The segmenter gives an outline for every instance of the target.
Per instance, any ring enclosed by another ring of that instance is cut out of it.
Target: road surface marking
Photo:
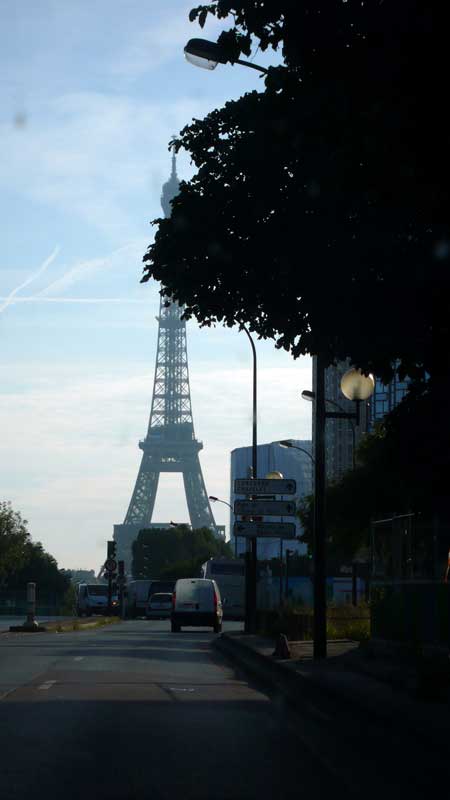
[[[38,686],[38,689],[41,690],[48,690],[57,682],[54,680],[49,680]]]
[[[169,687],[169,690],[172,691],[183,692],[187,692],[191,693],[195,691],[196,690],[192,688],[174,687]]]
[[[82,656],[76,656],[78,657],[74,657],[75,662],[76,661],[80,661],[83,660],[84,657]]]

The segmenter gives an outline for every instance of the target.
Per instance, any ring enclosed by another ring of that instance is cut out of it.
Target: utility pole
[[[315,410],[314,453],[314,538],[313,558],[314,572],[314,617],[313,621],[314,629],[314,659],[326,658],[327,650],[326,611],[326,577],[325,546],[326,542],[325,519],[325,431],[326,417],[325,394],[325,360],[319,353],[316,363]]]

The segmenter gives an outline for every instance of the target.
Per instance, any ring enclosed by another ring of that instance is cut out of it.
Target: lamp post
[[[325,375],[326,361],[322,354],[317,354],[316,359],[315,392],[302,392],[303,399],[315,399],[315,409],[314,452],[315,456],[314,471],[314,542],[313,553],[314,575],[314,618],[313,622],[314,640],[314,659],[326,658],[327,652],[326,615],[326,536],[325,513],[325,427],[327,418],[337,418],[356,419],[359,424],[359,404],[361,400],[367,400],[374,391],[374,376],[364,376],[361,371],[353,368],[347,371],[341,379],[341,389],[345,397],[356,402],[356,413],[326,412],[325,383]]]
[[[231,504],[215,496],[209,496],[208,499],[213,502],[219,502],[224,504],[228,506],[232,512],[233,510]],[[237,559],[237,539],[238,538],[234,537],[235,541],[234,540],[235,550],[235,556]]]
[[[285,582],[285,599],[286,601],[288,597],[288,593],[289,569],[289,562],[290,556],[294,554],[295,551],[294,551],[290,549],[286,549],[286,561]]]
[[[282,447],[286,448],[290,448],[298,450],[302,452],[308,456],[313,464],[315,460],[311,453],[305,449],[293,444],[291,440],[281,440],[278,442]]]
[[[203,39],[190,39],[184,49],[185,56],[188,61],[194,65],[208,70],[212,70],[216,68],[219,63],[225,64],[226,63],[242,65],[266,74],[269,70],[245,60],[239,59],[231,61],[223,47],[218,43]]]
[[[247,551],[246,586],[246,595],[247,599],[245,621],[245,631],[248,633],[256,633],[257,582],[257,539],[254,537],[249,539],[250,547]],[[240,327],[246,333],[252,349],[253,361],[252,422],[252,478],[257,479],[257,364],[256,349],[252,338],[246,326],[242,324]]]
[[[353,419],[357,419],[357,424],[359,424],[359,406],[357,406],[357,410],[358,414],[352,414],[344,411],[343,407],[335,401],[325,397],[325,402],[330,404],[336,407],[340,413],[336,414],[329,412],[326,413],[326,417],[343,418],[348,420],[352,431],[352,468],[355,469],[356,432]],[[315,393],[304,389],[301,394],[302,399],[312,401],[315,399]]]
[[[283,540],[284,539],[280,538],[280,549],[279,553],[280,563],[279,590],[279,603],[281,608],[283,596]],[[276,471],[271,471],[266,474],[265,478],[276,480],[283,479],[284,475],[280,471],[274,470]],[[283,519],[281,516],[281,522]]]
[[[267,74],[268,70],[251,62],[240,59],[232,60],[220,44],[203,39],[190,39],[185,46],[184,51],[186,59],[196,66],[211,70],[215,69],[218,63],[238,64],[258,71],[263,74]],[[246,599],[245,632],[250,633],[256,632],[256,589],[257,567],[257,539],[254,537],[249,539],[249,548],[246,553]],[[251,344],[253,356],[253,420],[252,451],[252,478],[257,479],[257,369],[256,352],[253,340],[245,325],[241,324],[240,329],[244,330]]]

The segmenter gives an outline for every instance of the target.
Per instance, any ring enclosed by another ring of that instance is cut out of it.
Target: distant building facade
[[[393,379],[388,384],[384,384],[376,378],[375,389],[371,399],[370,408],[370,427],[382,419],[385,415],[393,410],[403,398],[408,390],[408,380],[400,380],[396,374]]]
[[[326,478],[328,483],[338,482],[348,470],[353,468],[354,449],[358,447],[362,437],[373,428],[373,425],[391,411],[402,399],[408,390],[408,380],[400,381],[396,375],[390,383],[384,384],[377,378],[375,382],[375,389],[371,398],[366,402],[361,402],[360,409],[360,424],[356,425],[356,420],[336,419],[326,419],[325,439]],[[325,396],[327,401],[326,406],[327,411],[338,410],[354,413],[356,407],[354,402],[345,398],[340,387],[341,378],[346,371],[352,367],[350,361],[346,360],[330,366],[325,371]],[[316,380],[316,358],[313,356],[313,388]],[[313,400],[313,443],[315,425],[314,402]]]
[[[297,484],[297,491],[295,497],[298,501],[303,497],[312,493],[313,473],[311,455],[311,449],[312,445],[311,440],[298,440],[292,439],[292,444],[304,449],[306,453],[293,448],[282,447],[278,441],[259,445],[257,449],[258,455],[258,477],[265,477],[267,473],[275,471],[281,472],[285,478],[295,479]],[[231,451],[231,471],[230,504],[233,509],[235,499],[242,499],[242,495],[236,495],[234,491],[234,481],[238,478],[248,478],[252,463],[252,447],[241,447]],[[258,541],[258,558],[262,560],[279,557],[280,553],[280,539],[260,539]],[[230,515],[230,544],[234,552],[238,555],[246,551],[246,540],[240,537],[235,542],[233,534],[234,514],[231,510]],[[271,517],[266,521],[276,521],[295,522],[298,536],[302,533],[302,527],[298,518],[294,517],[285,518]],[[296,540],[284,542],[284,546],[301,553],[306,552],[306,546]],[[293,499],[289,496],[284,499]]]
[[[338,482],[348,470],[353,469],[354,448],[357,448],[361,438],[368,430],[370,415],[369,404],[362,402],[360,406],[360,424],[356,425],[356,420],[330,418],[326,420],[325,437],[325,448],[326,478],[328,483]],[[327,411],[343,411],[347,413],[355,413],[355,403],[347,399],[342,393],[340,386],[341,379],[345,372],[351,368],[351,363],[347,360],[330,366],[325,371],[325,394]],[[313,357],[313,388],[316,383],[317,358]],[[313,402],[313,442],[315,429],[314,400]]]

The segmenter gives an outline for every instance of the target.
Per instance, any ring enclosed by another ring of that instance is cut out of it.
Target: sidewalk
[[[301,705],[310,686],[362,712],[368,712],[386,723],[412,727],[419,735],[433,734],[440,739],[443,735],[448,739],[450,732],[450,689],[447,685],[439,700],[431,701],[419,699],[417,691],[417,671],[413,662],[403,654],[385,651],[375,644],[368,648],[360,647],[357,642],[346,640],[328,641],[328,658],[318,662],[313,661],[313,645],[312,641],[290,642],[291,658],[287,660],[276,660],[272,655],[275,646],[273,640],[257,636],[231,633],[221,635],[215,642],[216,647],[255,678],[261,681],[271,690],[280,694],[293,705]]]

